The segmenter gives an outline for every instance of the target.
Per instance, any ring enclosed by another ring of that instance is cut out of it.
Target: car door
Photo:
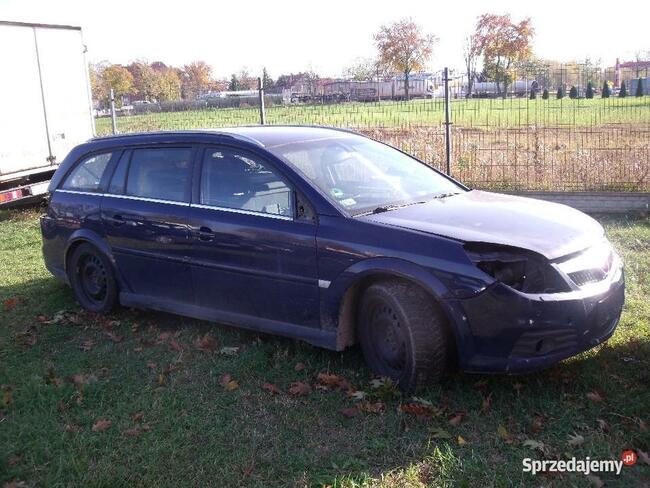
[[[194,299],[191,274],[188,263],[190,248],[188,222],[194,149],[188,146],[138,147],[125,151],[115,169],[107,192],[102,200],[101,214],[107,241],[111,248],[121,274],[131,293],[157,301],[164,301],[171,305],[177,303],[192,304]]]
[[[253,321],[266,320],[311,327],[319,327],[319,298],[316,252],[316,225],[313,219],[294,218],[294,190],[271,164],[261,156],[233,146],[209,146],[201,150],[200,167],[195,170],[196,183],[189,221],[192,244],[192,272],[197,305],[223,313],[252,317]],[[251,320],[234,317],[239,323]]]

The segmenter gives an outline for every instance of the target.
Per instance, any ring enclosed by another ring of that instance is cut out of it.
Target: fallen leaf
[[[3,305],[4,311],[11,311],[18,303],[18,298],[14,297],[10,298],[8,298],[4,300]]]
[[[341,376],[335,374],[323,373],[319,373],[317,376],[317,381],[321,384],[333,388],[340,386],[343,380]]]
[[[356,407],[351,407],[349,408],[342,408],[338,410],[343,416],[350,418],[356,416],[359,412],[358,408]]]
[[[605,431],[606,432],[610,430],[610,428],[607,422],[603,419],[597,419],[597,422],[601,430]]]
[[[466,445],[467,443],[467,442],[463,437],[459,435],[457,438],[458,445],[461,446]]]
[[[404,404],[401,404],[399,408],[402,412],[409,415],[413,415],[419,417],[430,417],[435,415],[436,411],[433,407],[419,403],[408,403]]]
[[[537,434],[543,430],[544,422],[543,418],[539,416],[538,416],[533,419],[533,420],[531,424],[530,431],[533,435]]]
[[[36,320],[41,323],[47,323],[48,321],[48,317],[42,314],[40,314],[36,316]]]
[[[232,378],[230,374],[224,374],[221,378],[220,382],[223,387],[228,391],[232,391],[238,388],[239,386],[238,382],[233,379]]]
[[[125,431],[124,430],[124,435],[130,437],[134,437],[140,434],[140,430],[136,427],[134,428],[129,429]]]
[[[449,422],[450,425],[457,426],[461,423],[463,418],[465,414],[465,412],[456,412],[450,417]]]
[[[134,414],[132,418],[133,421],[137,423],[142,423],[144,419],[144,415],[143,412],[139,412],[135,414]]]
[[[365,399],[367,395],[364,391],[358,390],[356,391],[349,391],[348,394],[349,397],[356,401],[360,401]]]
[[[216,339],[211,336],[210,334],[206,333],[205,335],[198,337],[194,342],[195,349],[205,352],[213,352],[218,347],[218,343]]]
[[[594,390],[594,391],[587,393],[586,396],[588,399],[594,402],[601,402],[605,399],[604,398],[599,391]]]
[[[97,381],[97,377],[92,374],[76,374],[67,379],[77,386],[93,383]]]
[[[432,437],[438,439],[452,439],[452,437],[450,433],[445,430],[438,428],[433,427],[429,429],[429,433],[430,432]]]
[[[308,384],[301,382],[295,382],[290,385],[289,391],[292,395],[297,396],[308,396],[311,392],[311,388]]]
[[[81,430],[80,427],[77,426],[73,424],[66,424],[65,427],[65,431],[69,433],[76,433],[80,431]]]
[[[568,443],[569,446],[575,447],[579,446],[583,444],[585,440],[583,436],[575,433],[573,435],[569,435],[568,439],[569,439],[567,443]]]
[[[531,449],[538,450],[542,451],[543,450],[545,446],[543,442],[537,441],[532,439],[528,439],[523,442],[523,446]]]
[[[373,413],[377,414],[382,413],[385,409],[385,405],[381,402],[375,402],[361,401],[357,406],[358,410],[368,413]]]
[[[273,384],[266,382],[262,384],[262,389],[272,394],[272,395],[276,395],[281,393],[281,391],[278,387]]]
[[[501,439],[507,443],[511,443],[513,442],[513,438],[511,434],[508,431],[505,426],[501,425],[499,425],[497,431],[498,434]]]
[[[95,432],[102,432],[110,428],[112,424],[113,423],[109,420],[98,420],[92,427],[92,431]]]
[[[238,354],[240,349],[240,347],[230,346],[232,347],[223,347],[219,350],[219,354],[229,356],[234,356]]]
[[[305,367],[304,363],[300,362],[297,362],[294,368],[295,371],[300,372],[298,371],[302,371],[306,368]]]
[[[13,388],[9,385],[3,385],[2,388],[3,393],[2,398],[2,405],[6,407],[14,402],[13,395]]]

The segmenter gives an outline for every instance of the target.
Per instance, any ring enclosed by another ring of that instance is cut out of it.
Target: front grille
[[[590,269],[577,271],[569,274],[569,276],[574,283],[578,286],[581,286],[592,283],[596,283],[603,280],[606,276],[606,272],[601,269],[596,268]]]
[[[578,342],[577,332],[574,329],[568,328],[555,328],[551,329],[533,330],[523,333],[515,344],[510,355],[517,357],[526,357],[550,354],[570,349],[576,349]]]

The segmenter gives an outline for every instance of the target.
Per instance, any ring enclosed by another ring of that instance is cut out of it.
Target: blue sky
[[[185,0],[181,1],[115,0],[104,2],[73,0],[0,0],[0,20],[73,24],[82,26],[90,60],[125,63],[134,59],[160,60],[176,65],[199,59],[209,62],[217,77],[225,77],[245,66],[254,74],[266,65],[272,76],[312,68],[324,75],[336,76],[356,58],[374,54],[372,36],[380,25],[410,15],[429,32],[436,34],[440,39],[430,65],[433,70],[445,65],[461,67],[462,63],[462,40],[472,31],[478,15],[485,12],[510,13],[515,20],[530,15],[537,32],[534,42],[535,53],[542,57],[563,60],[601,59],[604,65],[613,65],[616,57],[631,59],[638,50],[650,51],[648,31],[649,1],[602,2],[497,0],[485,1],[358,1],[320,0],[316,2],[287,0],[280,2],[257,1],[235,2]]]

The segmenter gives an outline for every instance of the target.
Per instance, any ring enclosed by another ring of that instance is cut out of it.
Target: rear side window
[[[92,192],[99,191],[102,177],[107,166],[112,156],[112,153],[103,153],[88,157],[80,162],[67,177],[62,186],[62,189]]]
[[[249,211],[253,212],[286,216],[293,216],[292,191],[280,177],[264,163],[254,156],[226,148],[206,149],[202,167],[200,203],[205,205]]]
[[[173,201],[189,202],[191,173],[191,148],[161,148],[159,149],[138,149],[133,151],[127,178],[126,195]]]

